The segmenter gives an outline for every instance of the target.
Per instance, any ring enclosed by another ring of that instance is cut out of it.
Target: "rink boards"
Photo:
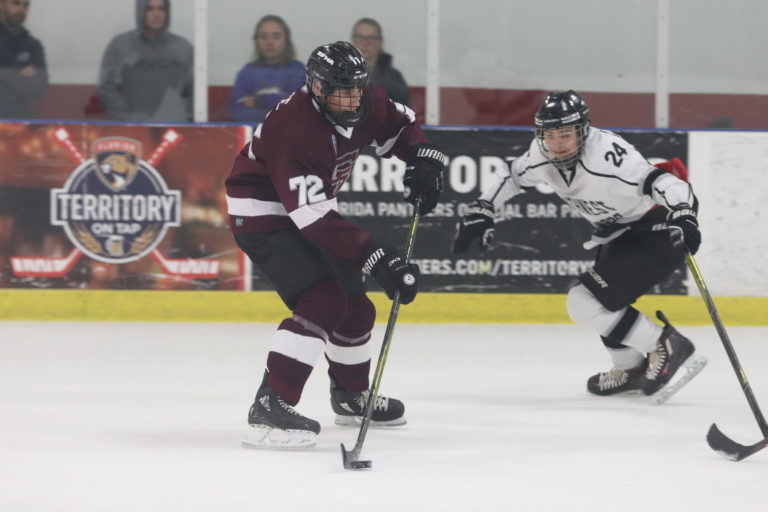
[[[250,322],[277,322],[289,315],[288,310],[273,292],[181,291],[51,290],[0,290],[0,320],[32,320],[55,321],[69,320],[96,321]],[[570,323],[565,306],[565,294],[524,294],[420,293],[415,302],[400,308],[398,321],[406,323]],[[638,309],[650,315],[657,309],[664,310],[677,325],[708,325],[711,321],[703,301],[697,296],[648,295],[640,299],[636,305]],[[768,325],[768,297],[715,297],[716,306],[726,325]],[[369,293],[376,306],[378,322],[386,322],[392,304],[382,292]]]
[[[0,319],[210,321],[275,321],[286,315],[269,282],[238,251],[228,230],[223,185],[233,154],[248,139],[249,130],[242,126],[129,126],[110,124],[1,123],[10,144],[3,146],[0,172]],[[569,323],[563,300],[570,284],[590,265],[595,253],[580,246],[589,235],[590,226],[546,187],[533,188],[497,212],[497,247],[485,254],[474,248],[458,257],[450,253],[454,224],[486,181],[527,149],[532,135],[527,128],[427,128],[427,136],[449,154],[444,193],[436,210],[420,222],[413,256],[421,269],[420,299],[401,309],[401,322],[500,322]],[[762,270],[762,256],[768,252],[768,238],[754,235],[765,230],[758,207],[768,199],[764,176],[768,169],[768,134],[763,132],[665,131],[621,130],[621,134],[652,162],[678,157],[687,162],[697,196],[704,243],[696,258],[726,322],[743,325],[767,324],[768,277]],[[412,211],[401,199],[402,161],[380,158],[367,150],[360,155],[353,173],[339,196],[339,211],[372,232],[379,245],[402,247]],[[640,302],[640,307],[667,309],[677,323],[702,324],[710,320],[683,265]],[[121,179],[103,164],[118,159],[129,164]],[[381,293],[372,292],[382,321],[390,307]]]

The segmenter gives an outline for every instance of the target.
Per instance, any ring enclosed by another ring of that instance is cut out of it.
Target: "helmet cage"
[[[538,145],[542,153],[549,162],[560,169],[569,169],[576,165],[583,151],[584,145],[590,129],[589,110],[581,96],[573,90],[565,92],[549,94],[535,115],[535,133]],[[571,155],[564,158],[558,158],[549,150],[546,144],[546,132],[573,126],[575,129],[575,133],[578,138],[576,151]]]

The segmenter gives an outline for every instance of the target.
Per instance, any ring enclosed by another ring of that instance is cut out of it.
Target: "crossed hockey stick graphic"
[[[80,249],[74,248],[66,257],[10,257],[13,274],[20,277],[61,277],[70,272],[73,267],[83,255]],[[219,259],[166,258],[155,248],[150,254],[154,261],[158,263],[166,274],[188,278],[209,279],[218,277],[221,264]],[[153,167],[159,163],[166,154],[181,142],[183,137],[176,131],[168,128],[163,135],[161,143],[157,146],[146,162]],[[86,159],[80,152],[72,141],[70,133],[63,127],[58,127],[53,135],[57,143],[62,146],[79,165],[85,163]]]

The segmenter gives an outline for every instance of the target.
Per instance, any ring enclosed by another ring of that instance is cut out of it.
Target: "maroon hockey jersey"
[[[364,123],[353,128],[343,128],[328,122],[304,87],[281,102],[256,129],[253,138],[238,154],[226,182],[227,202],[231,229],[234,234],[259,233],[298,228],[314,244],[330,255],[356,268],[362,267],[365,256],[373,246],[372,236],[368,231],[348,221],[339,214],[336,195],[349,177],[361,149],[370,143],[379,156],[387,157],[393,154],[406,162],[412,157],[412,147],[426,140],[412,110],[389,99],[384,89],[373,87],[369,114]]]

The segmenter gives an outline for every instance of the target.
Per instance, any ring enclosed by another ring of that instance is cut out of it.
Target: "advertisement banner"
[[[246,264],[227,227],[224,182],[234,156],[247,140],[248,129],[236,126],[124,126],[108,124],[52,124],[0,123],[0,288],[25,288],[246,290]],[[489,178],[527,150],[533,135],[529,129],[427,129],[427,138],[445,151],[450,160],[445,173],[445,190],[436,211],[420,220],[413,259],[420,264],[424,292],[565,293],[573,280],[591,264],[596,253],[582,248],[592,228],[546,186],[532,188],[497,211],[495,249],[483,254],[476,245],[457,258],[450,250],[455,224]],[[395,158],[381,159],[369,148],[361,154],[339,197],[340,213],[373,233],[376,244],[403,249],[413,209],[402,201],[402,179],[406,164]],[[683,132],[621,132],[651,163],[677,157],[687,160],[687,135]],[[686,294],[682,269],[654,289],[655,293]],[[255,269],[248,284],[255,290],[272,290],[271,284]]]
[[[243,264],[226,223],[223,183],[234,155],[245,141],[246,129],[234,126],[123,126],[107,124],[42,124],[2,123],[0,131],[0,288],[164,289],[243,289]]]

